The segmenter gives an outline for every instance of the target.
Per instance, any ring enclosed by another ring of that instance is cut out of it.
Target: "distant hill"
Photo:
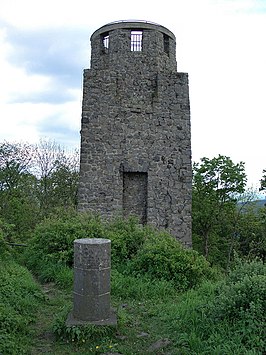
[[[247,208],[251,206],[253,206],[254,209],[257,210],[265,206],[266,206],[266,199],[258,199],[260,200],[251,201],[247,203],[243,202],[241,202],[238,204],[239,206],[244,205],[246,205],[243,209],[244,212],[246,207]]]
[[[259,200],[253,201],[258,208],[265,206],[266,206],[266,199],[262,199],[264,200]]]

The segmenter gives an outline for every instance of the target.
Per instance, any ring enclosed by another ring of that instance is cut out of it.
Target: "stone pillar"
[[[74,301],[73,312],[68,316],[67,325],[91,324],[108,325],[116,324],[116,317],[111,313],[110,298],[110,283],[111,261],[111,241],[107,239],[93,239],[86,238],[82,239],[78,239],[74,241],[74,282],[73,303]]]

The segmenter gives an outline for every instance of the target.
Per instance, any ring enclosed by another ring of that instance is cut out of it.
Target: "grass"
[[[265,267],[260,263],[254,263],[252,268],[244,266],[224,279],[215,282],[209,281],[202,283],[198,288],[179,294],[172,282],[160,280],[156,282],[148,277],[137,277],[129,275],[124,275],[116,270],[112,270],[112,305],[117,309],[118,323],[117,329],[112,328],[80,327],[65,327],[65,321],[68,313],[72,307],[71,292],[68,285],[73,282],[73,272],[66,272],[65,267],[58,274],[60,283],[48,282],[42,284],[42,297],[39,287],[26,269],[9,260],[1,270],[1,279],[10,280],[9,276],[4,278],[3,274],[12,275],[12,280],[7,283],[12,284],[14,289],[20,289],[4,299],[6,314],[12,314],[13,324],[8,329],[13,328],[13,333],[8,334],[5,330],[5,343],[1,343],[0,351],[4,354],[21,354],[25,353],[38,354],[44,351],[48,354],[102,354],[110,352],[117,352],[124,355],[143,354],[149,354],[152,345],[159,341],[160,347],[152,353],[161,354],[245,354],[250,355],[263,354],[265,343],[263,335],[263,325],[265,321],[265,309],[255,310],[263,316],[259,319],[255,313],[257,324],[252,316],[252,309],[248,308],[246,313],[241,315],[241,311],[232,319],[230,319],[230,304],[225,303],[225,297],[233,296],[236,288],[245,287],[245,274],[249,271],[249,280],[256,276],[257,288],[261,293],[256,292],[253,301],[256,306],[262,305],[264,288],[260,286],[259,279],[264,282]],[[215,310],[229,313],[224,318]],[[17,312],[9,310],[15,303]],[[18,317],[22,309],[24,313]],[[10,286],[4,290],[11,290]],[[56,270],[60,271],[57,264]],[[65,288],[62,280],[65,280]]]
[[[156,282],[145,277],[124,276],[115,270],[112,274],[112,305],[117,309],[118,329],[88,327],[82,328],[67,328],[64,322],[72,306],[69,293],[59,289],[53,283],[53,290],[55,297],[47,301],[39,316],[42,321],[46,319],[45,323],[47,327],[44,333],[54,331],[60,336],[46,344],[46,348],[50,349],[50,354],[103,354],[111,351],[126,355],[139,354],[149,354],[150,347],[158,341],[165,339],[169,339],[168,346],[157,349],[156,354],[225,354],[248,355],[263,354],[265,343],[263,333],[263,325],[265,321],[265,316],[254,325],[255,318],[248,318],[248,312],[243,316],[237,316],[232,320],[228,317],[222,318],[215,312],[215,308],[224,303],[223,298],[226,294],[222,290],[227,288],[232,289],[233,285],[228,286],[225,279],[215,282],[205,282],[196,289],[180,294],[171,283],[162,281]],[[37,340],[35,348],[40,349]]]
[[[18,265],[10,255],[2,261],[0,272],[1,295],[0,308],[0,354],[38,354],[44,352],[48,354],[97,354],[120,353],[124,355],[145,354],[183,354],[264,355],[266,350],[265,336],[266,312],[266,266],[259,260],[248,262],[238,261],[234,269],[226,277],[210,267],[206,260],[195,252],[185,250],[167,235],[153,233],[135,226],[132,221],[128,225],[121,221],[107,228],[91,218],[87,224],[83,220],[75,219],[58,222],[49,220],[38,227],[36,235],[20,260],[24,260],[28,267],[38,280],[34,280],[26,268]],[[118,320],[118,327],[97,327],[90,325],[83,327],[67,327],[65,322],[68,314],[72,307],[73,263],[73,233],[77,236],[79,232],[93,236],[98,233],[109,233],[114,249],[111,280],[112,307],[116,309]]]
[[[0,262],[0,282],[1,286],[0,291],[0,354],[26,354],[30,345],[32,337],[31,329],[30,325],[36,320],[36,312],[43,302],[43,296],[39,287],[35,282],[30,272],[25,268],[17,264],[11,257],[3,257]]]

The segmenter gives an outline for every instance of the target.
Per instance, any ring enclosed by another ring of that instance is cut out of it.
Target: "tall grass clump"
[[[140,302],[144,300],[160,300],[176,296],[176,289],[173,283],[165,280],[158,280],[152,279],[146,275],[142,275],[141,277],[131,275],[120,272],[117,270],[112,270],[112,277],[111,294],[118,299],[139,301]]]
[[[224,280],[216,282],[209,282],[203,283],[200,287],[195,290],[191,290],[183,295],[181,301],[169,310],[168,321],[173,332],[179,335],[175,345],[188,351],[184,353],[229,354],[263,354],[266,348],[265,334],[266,314],[266,267],[261,261],[255,260],[250,263],[246,262],[238,263],[228,276]]]
[[[27,269],[19,265],[10,257],[5,257],[0,259],[0,346],[0,354],[28,354],[31,336],[30,331],[30,325],[35,319],[36,312],[43,299],[42,293],[32,278]]]

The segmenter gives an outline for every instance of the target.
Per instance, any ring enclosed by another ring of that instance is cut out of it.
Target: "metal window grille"
[[[131,51],[142,51],[142,35],[143,35],[142,31],[131,31]]]
[[[102,41],[104,49],[107,50],[109,49],[109,33],[107,33],[102,36]]]

